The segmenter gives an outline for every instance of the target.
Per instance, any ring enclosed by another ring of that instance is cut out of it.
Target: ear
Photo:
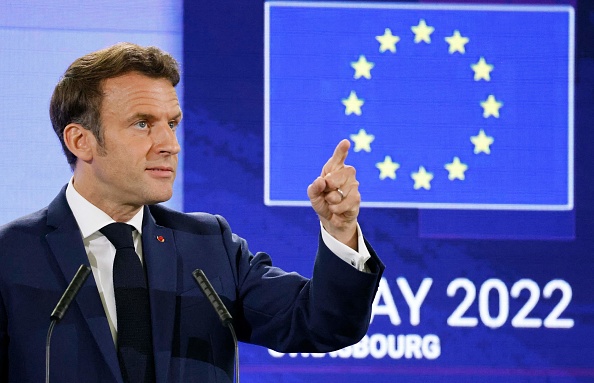
[[[86,129],[81,125],[76,123],[71,123],[66,126],[63,133],[64,142],[68,149],[79,159],[83,161],[90,161],[93,157],[93,148],[96,144],[95,138],[90,130]]]

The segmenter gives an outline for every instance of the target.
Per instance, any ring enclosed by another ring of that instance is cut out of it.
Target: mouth
[[[153,176],[161,178],[162,177],[170,177],[174,175],[175,171],[173,167],[165,166],[154,166],[152,167],[146,168],[146,171]]]

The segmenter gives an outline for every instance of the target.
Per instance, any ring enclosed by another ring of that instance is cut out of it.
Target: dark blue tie
[[[132,226],[124,223],[111,223],[100,230],[116,248],[116,254],[113,267],[113,278],[117,320],[117,346],[118,358],[124,381],[128,383],[155,383],[154,360],[153,356],[150,308],[148,289],[144,269],[135,250],[132,235]]]

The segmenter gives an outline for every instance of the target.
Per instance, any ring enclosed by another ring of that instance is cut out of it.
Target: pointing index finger
[[[344,167],[345,162],[350,146],[350,141],[347,139],[343,139],[337,145],[331,158],[326,163],[323,168],[322,177],[340,168]]]

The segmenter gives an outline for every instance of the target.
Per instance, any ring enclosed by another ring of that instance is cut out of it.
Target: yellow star
[[[464,54],[465,52],[465,44],[469,43],[469,38],[461,36],[459,31],[455,30],[452,36],[445,38],[449,45],[449,53],[452,54],[458,52]]]
[[[474,72],[474,80],[477,81],[483,79],[487,81],[490,81],[490,72],[493,70],[494,66],[489,64],[485,61],[484,57],[480,57],[480,59],[477,64],[472,64],[471,67]]]
[[[454,157],[452,163],[445,164],[445,169],[447,169],[449,173],[447,178],[452,181],[456,179],[465,180],[465,175],[464,173],[468,168],[467,164],[461,163],[459,157]]]
[[[490,145],[494,142],[494,138],[486,135],[482,128],[477,136],[471,136],[471,141],[474,145],[474,153],[477,154],[483,152],[490,155]]]
[[[357,62],[351,62],[351,65],[355,70],[354,78],[357,79],[364,77],[367,79],[371,79],[371,75],[370,70],[374,67],[374,63],[368,62],[364,56],[360,55]]]
[[[384,161],[376,163],[376,167],[381,171],[379,176],[380,180],[387,178],[396,179],[396,170],[400,168],[400,164],[392,162],[391,156],[385,156]]]
[[[349,97],[346,99],[342,99],[342,102],[345,107],[345,115],[349,115],[353,113],[360,116],[362,114],[361,110],[361,106],[364,104],[364,100],[357,98],[355,91],[351,91]]]
[[[350,138],[355,144],[354,152],[358,152],[362,150],[369,152],[371,151],[370,143],[374,141],[375,137],[374,135],[369,134],[368,135],[364,129],[360,129],[357,135],[351,133]]]
[[[400,38],[397,36],[393,36],[391,30],[388,28],[386,28],[384,34],[380,36],[376,36],[376,40],[381,43],[379,49],[382,53],[388,50],[395,54],[396,50],[396,43],[400,41]]]
[[[415,181],[414,186],[415,191],[421,189],[419,188],[423,188],[426,190],[430,190],[431,187],[430,182],[434,177],[432,173],[427,172],[423,166],[420,166],[418,172],[411,173],[411,178]]]
[[[423,41],[430,44],[431,40],[430,36],[434,31],[434,27],[428,26],[424,19],[420,19],[418,26],[412,26],[411,29],[415,35],[414,43],[419,43]]]
[[[489,95],[486,101],[481,102],[480,104],[483,108],[484,109],[483,113],[483,117],[486,118],[490,116],[494,116],[495,118],[499,118],[499,110],[503,105],[503,103],[496,101],[495,97],[493,95]]]

